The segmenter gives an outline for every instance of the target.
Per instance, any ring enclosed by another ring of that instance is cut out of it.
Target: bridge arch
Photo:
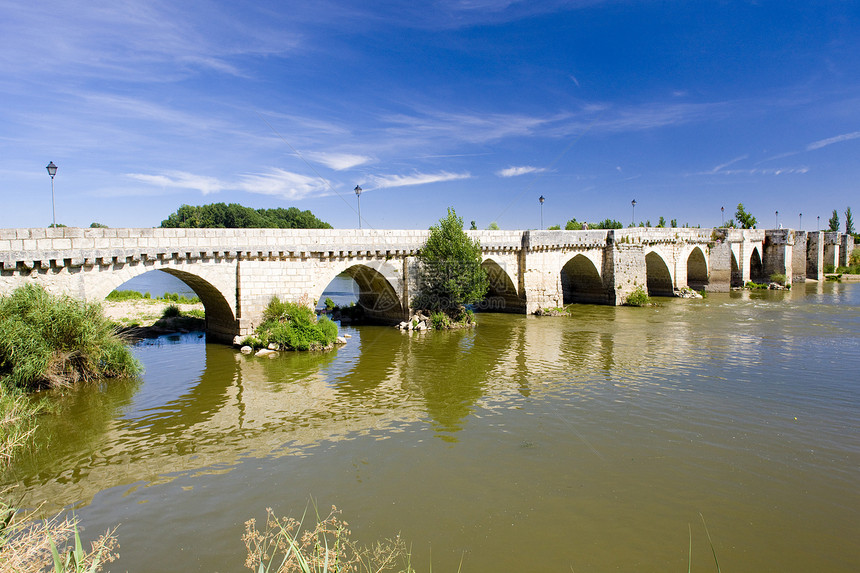
[[[750,280],[759,283],[766,281],[762,259],[758,244],[753,249],[750,259]]]
[[[599,270],[591,259],[583,254],[577,254],[566,262],[560,271],[562,290],[563,304],[580,303],[606,303],[608,299]]]
[[[646,270],[646,282],[649,295],[660,296],[674,296],[673,280],[671,272],[663,257],[657,251],[653,250],[645,254]]]
[[[687,286],[696,290],[702,290],[708,285],[709,279],[708,263],[705,254],[699,246],[695,246],[692,250],[687,258]]]
[[[318,301],[325,289],[337,275],[345,274],[353,279],[358,286],[358,305],[364,309],[365,316],[369,321],[385,323],[395,323],[403,320],[407,311],[395,285],[402,286],[402,280],[396,268],[388,262],[382,261],[352,262],[347,261],[325,273],[325,278],[316,285],[313,298]]]
[[[205,275],[209,269],[203,264],[187,265],[187,270],[170,266],[158,267],[143,265],[128,266],[120,271],[99,273],[99,280],[92,282],[88,298],[94,300],[104,300],[108,294],[132,278],[153,271],[163,271],[181,280],[199,297],[205,309],[206,331],[218,339],[231,340],[237,332],[237,322],[235,312],[227,297],[218,286],[208,279]]]
[[[489,288],[484,300],[476,306],[478,310],[498,312],[521,313],[525,307],[524,302],[518,294],[516,284],[507,268],[492,258],[486,256],[480,266],[486,271],[489,282]]]

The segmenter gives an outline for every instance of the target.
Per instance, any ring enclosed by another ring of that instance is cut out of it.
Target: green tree
[[[547,228],[547,230],[561,230],[561,229],[560,225],[552,225]]]
[[[829,231],[834,232],[834,231],[838,232],[840,225],[838,212],[835,208],[829,221]]]
[[[182,205],[177,211],[161,222],[161,228],[331,228],[330,224],[320,220],[307,210],[301,211],[295,207],[267,209],[255,209],[236,204],[213,203],[213,204],[197,206]]]
[[[476,221],[474,220],[473,219],[470,223],[470,230],[477,230]]]
[[[567,222],[565,226],[565,230],[582,230],[583,226],[583,224],[577,221],[575,217]]]
[[[108,225],[96,222],[92,222],[94,223],[91,223],[90,228],[109,228]]]
[[[611,219],[607,218],[602,221],[593,224],[589,224],[589,229],[623,229],[623,224],[618,221]]]
[[[487,228],[487,230],[499,230],[500,228],[498,224],[494,221],[495,222],[491,222]]]
[[[679,227],[678,226],[677,219],[672,219],[670,222],[670,227],[675,228]]]
[[[665,218],[662,216],[660,216],[657,226],[659,228],[665,228],[666,224]]]
[[[427,241],[418,254],[419,268],[419,291],[412,303],[417,308],[444,312],[455,319],[459,317],[459,310],[462,305],[479,302],[487,292],[489,285],[487,275],[481,264],[481,247],[477,239],[471,240],[463,230],[463,219],[457,216],[454,209],[449,207],[447,217],[440,219],[439,224],[430,228],[430,234]]]
[[[846,234],[854,234],[855,232],[852,213],[850,206],[847,206],[845,213],[845,222]]]
[[[739,227],[743,229],[751,229],[755,228],[756,224],[756,218],[749,213],[747,213],[742,203],[739,203],[735,214],[735,218]]]

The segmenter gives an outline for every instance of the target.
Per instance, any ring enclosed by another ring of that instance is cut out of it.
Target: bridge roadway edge
[[[0,229],[0,295],[26,283],[41,283],[48,291],[91,301],[103,299],[115,287],[148,270],[164,270],[186,282],[202,299],[206,308],[207,330],[218,340],[231,340],[233,336],[249,334],[259,323],[262,311],[273,294],[288,300],[316,301],[334,276],[345,271],[359,283],[360,299],[384,323],[405,319],[411,311],[410,298],[417,290],[417,256],[430,231],[418,230],[296,229],[91,229],[62,227],[56,228]],[[780,273],[790,281],[821,280],[824,264],[844,265],[853,247],[853,237],[836,233],[772,230],[640,228],[610,230],[560,231],[511,230],[466,232],[481,243],[484,264],[494,271],[503,311],[532,313],[540,308],[562,306],[569,290],[588,284],[591,290],[586,299],[606,304],[621,305],[636,288],[672,292],[693,283],[710,291],[725,291],[748,280]]]

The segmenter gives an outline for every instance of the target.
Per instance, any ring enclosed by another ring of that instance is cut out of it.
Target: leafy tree
[[[735,214],[735,218],[739,227],[743,229],[754,229],[756,225],[756,218],[749,213],[747,213],[742,203],[739,203]]]
[[[845,213],[845,222],[846,234],[854,234],[855,232],[852,213],[850,206],[847,206]]]
[[[839,217],[838,213],[836,209],[834,209],[831,217],[829,220],[829,231],[833,232],[835,231],[839,231],[840,224],[839,223]]]
[[[90,228],[110,228],[106,225],[101,223],[95,222],[94,222],[90,224]]]
[[[666,226],[666,222],[664,217],[662,216],[660,216],[657,226],[659,228],[663,228]]]
[[[596,229],[623,229],[623,224],[616,220],[607,218],[589,227]]]
[[[672,219],[670,222],[670,227],[675,228],[679,227],[678,226],[677,219]]]
[[[470,230],[477,230],[476,221],[474,220],[473,219],[470,223]]]
[[[567,222],[565,226],[565,230],[582,230],[583,226],[583,224],[577,221],[575,217]]]
[[[267,209],[254,209],[237,204],[212,203],[208,205],[196,206],[182,205],[177,211],[161,222],[161,228],[331,228],[331,225],[318,219],[309,210],[301,211],[295,207]]]
[[[548,226],[547,230],[561,230],[561,229],[560,225],[553,225],[549,227]]]
[[[471,240],[463,230],[463,219],[457,216],[454,209],[449,207],[447,217],[440,219],[439,224],[430,228],[430,235],[417,256],[419,263],[419,291],[413,302],[414,307],[444,312],[454,318],[459,318],[459,310],[462,305],[479,302],[487,292],[489,285],[486,272],[481,265],[481,248],[478,240]]]
[[[494,221],[495,222],[491,222],[489,226],[488,225],[487,230],[499,230],[500,228],[498,224]],[[449,211],[451,211],[450,208]]]

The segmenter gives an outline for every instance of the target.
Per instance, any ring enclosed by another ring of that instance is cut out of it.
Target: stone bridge
[[[417,290],[417,255],[430,231],[408,230],[229,229],[126,229],[32,228],[28,229],[0,229],[0,295],[28,283],[41,284],[47,291],[96,302],[130,279],[151,270],[162,270],[182,280],[199,296],[205,307],[207,330],[214,339],[225,340],[251,333],[260,321],[263,310],[273,295],[292,301],[316,302],[336,275],[350,275],[358,284],[359,300],[368,317],[382,323],[395,323],[410,315],[410,302]],[[614,230],[558,231],[466,231],[481,242],[483,263],[490,279],[490,290],[481,309],[528,314],[542,308],[578,302],[619,305],[639,286],[656,296],[671,296],[682,287],[724,292],[749,280],[765,281],[773,273],[785,274],[789,281],[821,280],[825,264],[843,265],[853,246],[853,237],[837,233],[761,230],[668,228],[631,228]]]

